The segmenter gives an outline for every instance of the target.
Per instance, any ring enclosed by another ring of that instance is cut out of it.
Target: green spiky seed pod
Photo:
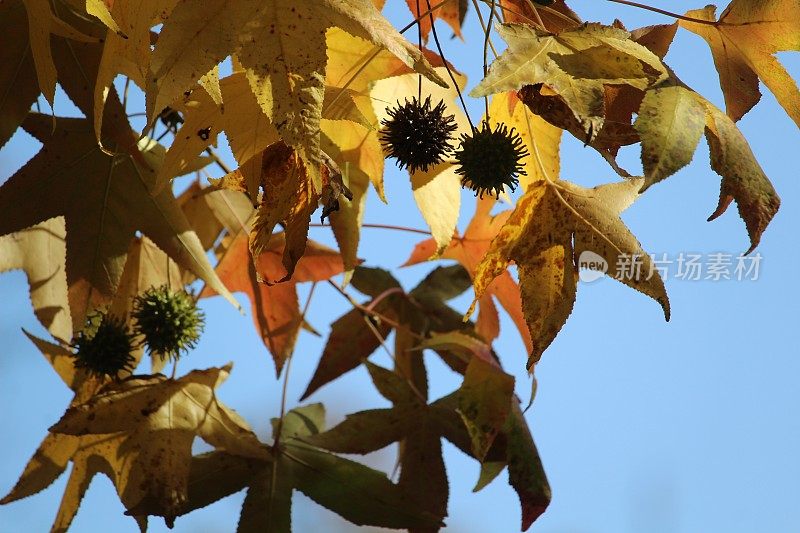
[[[75,356],[74,366],[87,371],[97,376],[109,376],[115,379],[121,371],[132,372],[136,361],[132,354],[135,346],[135,336],[129,330],[124,320],[107,314],[93,313],[87,316],[85,328],[74,338],[72,345],[75,350]]]
[[[431,167],[442,162],[451,149],[450,143],[457,128],[454,115],[445,115],[446,107],[442,100],[435,106],[431,107],[431,97],[427,96],[423,104],[415,97],[401,106],[399,102],[395,108],[386,108],[390,118],[382,120],[383,128],[380,133],[380,139],[388,156],[395,158],[400,169],[408,168],[411,173],[421,170],[426,171]]]
[[[195,346],[204,328],[204,315],[190,295],[182,290],[174,292],[165,286],[151,288],[135,298],[131,315],[135,322],[134,331],[143,337],[145,345],[151,355],[156,354],[163,359],[177,359],[184,353]]]
[[[513,128],[509,130],[505,124],[498,124],[493,131],[485,120],[480,128],[475,128],[471,134],[462,134],[460,146],[454,154],[458,164],[456,171],[462,178],[462,186],[472,189],[476,195],[482,198],[484,194],[499,196],[507,185],[513,192],[519,183],[518,176],[526,174],[521,161],[528,153],[520,136]]]

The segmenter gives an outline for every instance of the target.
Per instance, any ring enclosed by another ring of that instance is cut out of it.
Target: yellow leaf
[[[431,168],[427,172],[419,171],[411,175],[411,182],[415,200],[419,209],[426,221],[438,246],[436,253],[441,252],[450,242],[456,227],[460,208],[461,192],[460,178],[455,172],[455,166],[450,162],[446,161]],[[371,93],[373,108],[378,119],[382,120],[388,117],[388,109],[417,95],[419,91],[419,76],[411,74],[380,80],[375,83]],[[454,149],[457,145],[459,134],[469,132],[470,128],[467,118],[459,106],[455,89],[439,87],[426,80],[422,80],[422,94],[423,100],[430,95],[433,106],[441,99],[446,105],[445,115],[452,114],[458,127],[450,144]],[[466,77],[456,72],[455,76],[459,86],[463,88],[466,83]],[[445,73],[444,67],[435,70]]]
[[[800,30],[797,23],[800,18],[800,4],[794,0],[732,0],[719,19],[715,20],[716,6],[709,5],[702,9],[687,11],[686,16],[712,23],[706,24],[684,20],[679,21],[681,26],[703,37],[710,46],[724,95],[728,115],[736,122],[760,100],[758,85],[759,79],[772,91],[778,101],[795,123],[800,127],[800,92],[796,83],[774,55],[779,51],[800,50]]]
[[[563,98],[587,133],[597,132],[603,127],[604,84],[613,85],[623,84],[643,89],[666,78],[667,72],[660,59],[648,49],[630,39],[630,34],[624,30],[598,24],[586,24],[554,35],[525,25],[503,23],[497,30],[510,47],[492,65],[489,74],[469,94],[475,97],[518,89],[525,85],[544,84]]]
[[[170,104],[206,72],[228,55],[235,53],[244,68],[251,87],[261,107],[276,127],[287,144],[294,147],[308,166],[316,191],[321,191],[322,184],[318,169],[322,159],[319,149],[319,123],[323,98],[326,61],[325,31],[333,25],[383,46],[408,65],[445,86],[443,81],[431,68],[418,49],[402,37],[368,0],[305,0],[289,3],[273,0],[267,2],[219,0],[212,1],[191,0],[177,4],[161,33],[151,63],[151,75],[148,79],[147,112],[151,122],[162,108]]]
[[[693,91],[678,85],[652,89],[646,92],[638,112],[638,116],[634,125],[641,138],[642,149],[641,156],[645,174],[645,182],[643,190],[673,174],[691,162],[705,126],[706,109],[695,97]]]
[[[83,42],[94,42],[94,39],[83,34],[58,18],[53,14],[49,0],[23,0],[27,11],[31,52],[35,63],[40,89],[52,108],[54,101],[55,89],[57,73],[53,60],[50,41],[51,35],[56,35]]]
[[[68,297],[66,270],[66,233],[64,217],[56,217],[26,229],[0,238],[0,273],[20,268],[25,271],[30,289],[30,298],[35,313],[40,322],[58,339],[65,341],[71,341],[73,330]]]
[[[183,113],[184,121],[167,153],[163,163],[159,169],[155,190],[159,191],[173,178],[186,172],[198,155],[210,145],[216,146],[217,135],[221,132],[225,132],[235,157],[241,165],[279,139],[278,132],[260,108],[250,89],[244,73],[236,73],[221,80],[219,98],[225,101],[224,108],[217,103],[204,87],[198,87],[175,108]]]
[[[651,260],[618,216],[637,196],[643,180],[632,180],[588,189],[566,182],[536,182],[520,200],[477,267],[474,282],[476,297],[467,315],[471,314],[476,304],[494,279],[505,272],[510,262],[514,261],[518,268],[523,307],[533,346],[527,365],[531,369],[554,339],[571,312],[576,292],[578,262],[585,251],[595,254],[604,260],[609,274],[625,284],[655,299],[663,308],[665,316],[669,320],[669,304],[663,283]]]
[[[504,124],[508,127],[515,129],[522,139],[525,147],[529,154],[523,161],[526,174],[519,176],[520,185],[525,192],[534,181],[559,179],[560,173],[560,159],[559,154],[562,129],[552,125],[539,116],[533,113],[519,99],[514,92],[507,92],[494,95],[491,102],[490,111],[491,125]]]
[[[58,423],[51,428],[51,433],[73,435],[80,438],[80,446],[72,458],[73,466],[57,521],[64,529],[68,526],[93,475],[99,472],[106,473],[114,483],[124,505],[134,514],[152,514],[164,516],[169,526],[188,498],[188,483],[193,441],[197,435],[213,446],[223,448],[231,453],[257,459],[267,459],[271,456],[243,419],[216,399],[215,388],[228,377],[231,364],[225,367],[194,371],[177,380],[168,379],[161,375],[137,377],[109,385],[87,402],[70,407]]]

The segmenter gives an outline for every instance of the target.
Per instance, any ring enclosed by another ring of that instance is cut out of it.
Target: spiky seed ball
[[[535,2],[536,3],[543,6],[547,6],[551,5],[555,3],[555,0],[534,0]]]
[[[75,358],[74,365],[98,376],[104,376],[117,377],[120,372],[133,370],[136,361],[132,354],[135,344],[135,336],[129,330],[124,320],[108,314],[92,313],[87,318],[85,327],[75,338],[72,343]]]
[[[416,97],[402,105],[398,102],[396,107],[386,109],[390,118],[382,120],[383,128],[380,133],[380,139],[388,156],[397,159],[397,164],[400,169],[408,168],[412,174],[418,170],[427,171],[430,167],[442,162],[451,149],[450,142],[453,138],[453,133],[457,128],[454,115],[445,115],[446,107],[442,99],[432,108],[431,97],[427,96],[422,104]]]
[[[166,285],[151,288],[135,298],[131,315],[135,322],[134,331],[144,337],[144,342],[151,355],[156,354],[162,358],[178,359],[181,355],[195,346],[204,327],[204,315],[198,308],[193,298],[183,290],[173,292]]]
[[[518,176],[526,174],[521,161],[528,153],[520,136],[513,128],[509,130],[505,124],[498,124],[493,131],[485,120],[480,128],[474,128],[472,134],[462,134],[460,144],[454,155],[458,165],[455,172],[461,175],[462,186],[472,189],[476,195],[482,198],[484,194],[499,196],[507,185],[513,192],[519,183]]]

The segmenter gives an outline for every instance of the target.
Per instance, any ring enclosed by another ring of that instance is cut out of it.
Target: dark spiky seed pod
[[[131,315],[135,322],[134,331],[143,337],[146,346],[151,356],[156,354],[163,359],[169,358],[175,360],[195,346],[204,328],[204,316],[191,295],[182,290],[173,293],[168,286],[152,287],[135,298]]]
[[[74,367],[83,369],[97,376],[109,376],[115,378],[123,371],[132,372],[136,361],[131,353],[136,345],[134,333],[130,332],[124,320],[107,314],[93,313],[87,317],[85,327],[73,340],[72,345],[75,350],[74,357]]]
[[[513,128],[509,130],[505,124],[498,124],[493,131],[485,120],[479,129],[474,127],[472,134],[462,134],[460,145],[454,155],[458,165],[455,172],[461,175],[462,186],[472,189],[476,195],[482,198],[484,194],[498,196],[507,185],[513,192],[519,183],[518,176],[527,175],[521,162],[528,154],[521,137]]]
[[[555,3],[555,0],[534,0],[534,2],[540,5],[545,6],[549,6]]]
[[[383,128],[380,133],[380,139],[388,156],[395,158],[400,169],[407,168],[412,174],[418,170],[426,171],[431,167],[442,162],[451,149],[450,143],[457,128],[454,115],[445,115],[446,107],[442,99],[432,108],[429,95],[421,104],[416,97],[402,105],[398,102],[396,107],[386,109],[390,118],[382,120]]]

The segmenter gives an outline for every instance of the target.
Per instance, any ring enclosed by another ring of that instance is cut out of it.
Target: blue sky
[[[745,531],[796,531],[800,525],[800,422],[793,412],[800,403],[799,291],[793,269],[800,265],[795,229],[800,228],[800,193],[795,156],[800,140],[797,128],[764,87],[762,102],[738,124],[782,198],[782,207],[757,249],[762,257],[757,281],[687,281],[668,276],[666,283],[672,305],[672,320],[666,324],[656,303],[610,279],[580,284],[574,312],[537,367],[538,394],[527,416],[552,486],[553,502],[532,531],[554,533]],[[0,275],[0,333],[5,351],[0,357],[0,404],[6,406],[0,449],[0,492],[7,493],[50,425],[58,419],[72,396],[18,328],[45,335],[31,312],[23,273]],[[733,206],[716,222],[704,221],[716,206],[720,179],[708,166],[708,147],[702,140],[691,166],[654,187],[622,215],[646,250],[674,258],[681,253],[740,253],[748,248],[746,231]],[[198,349],[181,364],[181,371],[236,362],[231,377],[218,391],[222,400],[239,411],[266,440],[270,418],[279,412],[280,391],[269,356],[247,318],[218,297],[204,301],[208,325]],[[479,472],[476,463],[445,443],[451,489],[448,530],[468,533],[517,531],[521,512],[505,473],[479,494],[470,493]],[[684,81],[721,107],[722,99],[708,47],[700,38],[681,30],[666,60]],[[136,531],[104,477],[95,478],[73,526],[73,532]],[[310,398],[327,404],[329,424],[337,423],[347,412],[386,405],[374,392],[365,371],[358,369]],[[43,493],[0,509],[2,531],[46,531],[53,521],[67,474]],[[387,164],[387,207],[371,196],[365,221],[426,227],[414,205],[407,177]],[[567,135],[562,156],[562,177],[587,186],[616,180],[612,170],[589,149]],[[418,236],[364,229],[360,255],[370,264],[394,269],[406,259]],[[174,531],[232,531],[244,494],[239,494],[178,520]],[[585,19],[609,23],[617,16],[629,27],[672,22],[669,18],[609,2],[572,1],[571,6]],[[469,13],[465,29],[466,43],[442,38],[448,58],[468,75],[470,88],[481,79],[480,36],[475,13]],[[517,393],[526,399],[531,383],[524,370],[526,354],[514,328],[505,318],[496,348],[507,370],[517,375]],[[298,344],[289,384],[289,404],[296,403],[317,363],[323,341],[303,333]],[[296,493],[293,518],[298,532],[322,525],[333,532],[356,529]],[[348,308],[341,296],[320,285],[309,310],[309,321],[320,331]],[[38,150],[37,143],[22,132],[0,151],[0,182]],[[459,378],[429,356],[433,398],[457,388]],[[414,286],[435,264],[394,271],[408,289]],[[400,27],[411,19],[400,0],[390,0],[389,17]],[[369,464],[392,470],[393,448],[365,458]],[[653,3],[676,12],[702,7],[703,2],[674,1]],[[800,60],[785,52],[778,57],[796,78],[800,77]],[[638,149],[624,149],[620,160],[630,169],[638,166]],[[465,192],[460,228],[470,220],[473,202]],[[312,238],[331,243],[328,229],[312,229]],[[482,101],[468,101],[473,119],[481,115]],[[73,112],[63,97],[56,104],[57,115]],[[372,361],[389,366],[388,356],[376,352]],[[472,297],[468,293],[454,302],[463,309]],[[151,520],[151,531],[165,531],[162,521]]]

